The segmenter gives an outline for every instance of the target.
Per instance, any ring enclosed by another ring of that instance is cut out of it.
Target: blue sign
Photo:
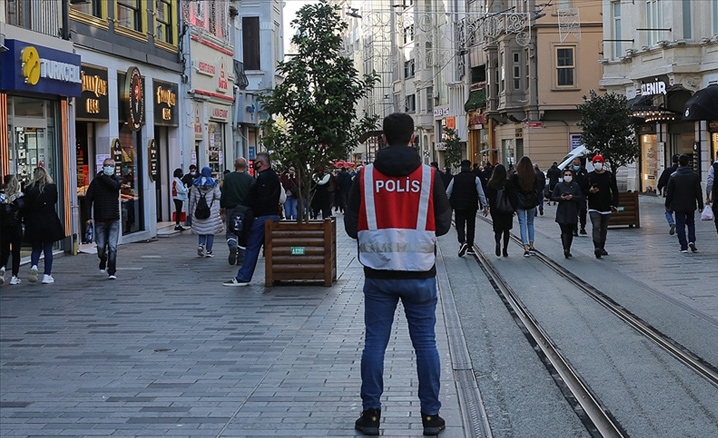
[[[255,159],[256,157],[256,155],[255,146],[250,146],[249,145],[248,150],[249,159]]]
[[[80,55],[61,51],[17,40],[6,40],[5,45],[9,50],[0,55],[0,90],[9,91],[18,91],[75,97],[80,97],[82,92],[81,63]]]

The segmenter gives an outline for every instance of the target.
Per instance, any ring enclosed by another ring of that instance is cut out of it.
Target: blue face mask
[[[109,176],[114,175],[115,171],[115,170],[114,166],[104,166],[103,169],[104,174]]]
[[[576,171],[580,170],[581,166],[579,165],[575,165],[574,164],[573,169]]]

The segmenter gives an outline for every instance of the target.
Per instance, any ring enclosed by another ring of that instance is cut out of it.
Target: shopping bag
[[[714,219],[714,215],[710,205],[705,205],[705,207],[702,212],[701,215],[701,220],[704,221],[713,221]]]

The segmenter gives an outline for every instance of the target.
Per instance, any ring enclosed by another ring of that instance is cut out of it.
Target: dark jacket
[[[544,173],[544,172],[539,169],[535,169],[537,185],[537,189],[542,193],[546,185],[546,177]]]
[[[374,164],[375,168],[381,173],[385,175],[397,177],[409,175],[423,164],[415,148],[405,146],[391,146],[378,151]],[[445,192],[445,188],[437,170],[436,171],[433,188],[433,199],[435,223],[436,228],[435,233],[437,237],[448,233],[451,226],[452,210]],[[358,232],[358,220],[360,205],[362,201],[362,188],[359,183],[360,178],[355,178],[352,185],[344,217],[344,221],[346,232],[351,238],[356,239]],[[408,271],[380,271],[364,267],[364,273],[367,278],[383,278],[390,279],[413,278],[433,278],[436,274],[435,266],[429,271],[424,272]]]
[[[246,172],[235,172],[237,171],[228,173],[223,180],[220,202],[220,208],[231,209],[241,204],[244,200],[249,192],[250,188],[254,182],[254,178]]]
[[[476,211],[480,205],[480,199],[478,191],[480,189],[483,195],[483,188],[479,178],[468,168],[455,175],[450,183],[452,190],[449,198],[450,204],[453,209],[470,210]],[[477,181],[478,179],[479,189],[477,191]]]
[[[539,187],[538,176],[535,176],[533,189],[529,192],[526,192],[521,189],[521,185],[519,181],[519,177],[517,173],[512,173],[509,178],[512,184],[516,198],[516,209],[529,209],[534,208],[540,204],[540,196],[542,196],[543,186]],[[526,207],[521,201],[522,197],[527,199],[531,198],[531,201],[534,201],[533,206]]]
[[[32,185],[27,188],[24,195],[25,203],[22,213],[25,225],[25,241],[34,244],[51,243],[65,238],[65,232],[55,209],[58,198],[57,186],[54,184],[46,184],[41,193],[37,186]]]
[[[657,186],[657,190],[661,191],[660,190],[667,187],[670,177],[678,168],[678,164],[674,164],[664,170],[659,178]],[[664,190],[663,195],[665,197],[667,192]]]
[[[671,176],[667,185],[666,194],[665,206],[676,212],[691,212],[696,210],[696,203],[699,210],[703,210],[703,205],[702,190],[700,182],[700,177],[689,167],[679,167]]]
[[[549,181],[549,186],[551,190],[555,187],[562,175],[562,171],[558,167],[557,165],[553,165],[546,171],[546,176]]]
[[[242,204],[251,208],[255,217],[268,216],[279,216],[280,179],[273,169],[269,168],[259,173],[251,187],[247,196]]]
[[[567,184],[563,182],[556,185],[552,193],[551,200],[558,202],[555,221],[560,224],[576,224],[578,221],[578,216],[580,201],[583,201],[583,195],[580,187],[578,183],[572,181],[571,183]],[[572,200],[566,200],[561,197],[566,194],[572,195]]]
[[[350,173],[346,169],[342,169],[336,176],[335,181],[340,192],[349,193],[352,185],[352,177]]]
[[[93,211],[94,221],[109,222],[119,220],[120,216],[119,199],[121,183],[120,179],[115,175],[108,176],[101,172],[92,180],[89,186],[85,198],[87,203],[88,211]]]
[[[499,211],[497,207],[498,195],[498,188],[493,188],[487,183],[485,190],[490,209],[490,213],[492,220],[494,233],[512,229],[514,212],[507,212]],[[500,189],[504,190],[504,196],[507,196],[515,211],[517,207],[517,204],[514,187],[512,181],[506,180]]]
[[[577,183],[583,195],[584,195],[584,200],[586,196],[587,197],[590,186],[588,179],[588,172],[582,165],[577,172],[574,168],[572,164],[567,167],[573,171],[574,175],[573,182]]]
[[[588,193],[588,209],[603,212],[611,211],[611,206],[617,207],[619,202],[619,198],[617,186],[610,171],[606,171],[599,173],[592,171],[587,176],[589,187],[594,186],[598,187],[599,191],[595,193]]]

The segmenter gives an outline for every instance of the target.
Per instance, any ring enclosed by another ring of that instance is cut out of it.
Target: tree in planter
[[[443,127],[445,148],[444,155],[445,165],[454,168],[459,167],[462,157],[462,148],[460,140],[454,129],[447,127]]]
[[[340,55],[343,47],[341,33],[348,25],[340,19],[338,6],[330,6],[326,0],[301,7],[291,25],[297,29],[291,43],[296,46],[296,55],[278,64],[277,71],[284,79],[280,85],[258,97],[263,110],[273,116],[261,123],[264,133],[261,142],[272,155],[281,162],[294,165],[300,182],[300,192],[298,196],[298,222],[307,221],[302,205],[311,205],[312,174],[319,168],[329,168],[331,162],[338,159],[346,159],[357,144],[361,133],[376,129],[378,116],[370,117],[365,113],[360,119],[355,110],[356,103],[368,95],[378,81],[378,75],[374,72],[360,76],[350,58]]]
[[[627,106],[627,100],[625,96],[614,93],[610,93],[600,96],[594,90],[590,90],[589,97],[583,96],[584,103],[577,105],[581,118],[577,125],[582,128],[581,140],[588,150],[601,154],[609,165],[615,181],[618,168],[634,162],[638,157],[640,150],[635,134],[635,126],[631,121],[631,112]]]

